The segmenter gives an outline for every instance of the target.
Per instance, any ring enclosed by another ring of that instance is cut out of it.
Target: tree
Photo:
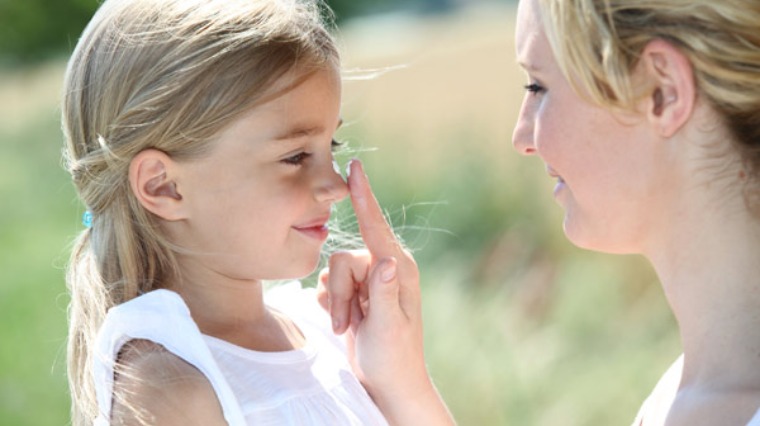
[[[100,4],[100,0],[0,0],[0,63],[21,64],[32,62],[53,55],[71,51],[82,31]],[[399,8],[438,9],[450,4],[452,0],[324,0],[334,11],[338,23],[357,15],[388,11]]]
[[[70,49],[75,43],[81,32],[99,4],[97,0],[0,0],[0,55],[5,62],[18,63],[24,63],[40,59],[53,54]]]

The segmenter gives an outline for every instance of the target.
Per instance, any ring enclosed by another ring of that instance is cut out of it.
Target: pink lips
[[[316,240],[322,241],[326,240],[329,234],[329,229],[327,223],[328,218],[321,218],[308,223],[303,225],[293,226],[293,230],[294,229],[307,236]]]
[[[554,196],[557,196],[560,191],[566,186],[565,183],[564,179],[554,171],[551,167],[547,166],[546,169],[549,176],[556,179],[557,183],[554,188],[553,192]]]

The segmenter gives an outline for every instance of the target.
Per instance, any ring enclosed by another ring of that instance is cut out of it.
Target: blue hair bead
[[[92,227],[93,218],[93,214],[89,211],[85,211],[82,217],[82,222],[85,227],[90,228]]]

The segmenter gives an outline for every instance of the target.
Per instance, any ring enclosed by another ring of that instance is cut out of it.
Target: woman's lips
[[[565,181],[560,177],[556,177],[557,181],[553,191],[554,196],[557,196],[559,192],[563,190],[566,186]]]
[[[554,178],[557,182],[554,188],[553,192],[556,197],[558,193],[559,192],[566,187],[566,185],[564,179],[554,171],[551,167],[547,166],[547,173],[548,173],[550,177]]]

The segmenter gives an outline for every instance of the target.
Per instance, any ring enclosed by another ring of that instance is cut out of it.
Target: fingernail
[[[353,159],[349,161],[346,168],[346,179],[348,179],[350,177],[351,173],[351,168],[354,161],[354,159]]]
[[[387,283],[391,281],[395,278],[396,274],[396,267],[395,263],[390,261],[386,261],[386,263],[383,267],[383,269],[381,272],[381,280]]]
[[[333,331],[337,333],[337,332],[340,328],[341,323],[339,319],[335,318],[334,317],[332,322],[333,330]]]
[[[339,165],[337,161],[333,160],[332,163],[333,169],[336,174],[340,176],[341,176],[340,166]]]

